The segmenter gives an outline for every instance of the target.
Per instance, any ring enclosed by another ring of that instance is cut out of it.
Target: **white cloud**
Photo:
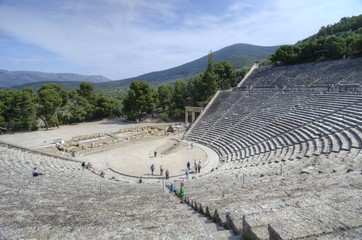
[[[24,44],[38,46],[63,59],[65,66],[74,65],[73,69],[78,69],[88,74],[101,74],[114,79],[125,78],[177,66],[207,54],[210,49],[214,51],[226,46],[236,43],[248,43],[262,45],[274,45],[290,43],[294,43],[316,32],[323,25],[337,22],[341,17],[361,14],[362,6],[361,1],[355,0],[342,1],[336,0],[309,0],[293,1],[285,0],[269,1],[265,0],[247,1],[228,0],[224,1],[187,1],[177,0],[163,1],[131,0],[73,1],[69,0],[51,4],[26,4],[21,1],[0,4],[0,33],[14,37]],[[60,64],[48,62],[55,67]]]

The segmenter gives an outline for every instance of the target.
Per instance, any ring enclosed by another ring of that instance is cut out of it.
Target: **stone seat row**
[[[287,134],[270,139],[267,141],[262,141],[254,145],[248,146],[244,143],[236,142],[224,146],[220,142],[218,146],[216,142],[212,143],[216,148],[216,150],[220,155],[229,157],[227,160],[239,160],[257,155],[258,156],[265,153],[278,151],[278,149],[286,149],[290,156],[287,156],[286,159],[299,157],[302,156],[309,156],[322,154],[326,154],[330,152],[338,152],[342,150],[351,150],[351,148],[360,148],[362,140],[362,131],[360,127],[356,127],[354,128],[348,129],[341,132],[336,132],[332,135],[324,136],[320,138],[298,140],[294,137],[294,144],[288,134],[295,132],[294,136],[299,134],[303,129],[295,129],[294,131]],[[300,151],[293,151],[296,147]],[[210,143],[209,146],[213,146]]]
[[[328,129],[322,125],[318,125],[318,122],[314,122],[313,125],[308,126],[308,125],[301,128],[297,128],[293,130],[288,132],[289,136],[287,135],[289,141],[285,141],[288,145],[292,143],[297,143],[308,140],[307,138],[310,137],[322,136],[328,132],[321,132],[321,128]],[[338,131],[335,135],[329,135],[330,140],[335,144],[333,146],[337,149],[333,149],[333,151],[338,151],[339,148],[344,149],[349,149],[353,146],[354,147],[360,147],[361,143],[359,136],[355,133],[355,129],[350,132],[342,131],[344,130],[341,126],[338,130],[343,132],[339,133]],[[220,142],[228,144],[228,148],[231,142],[236,140],[235,137],[230,137],[231,141],[227,141],[227,136],[223,138],[220,138]],[[258,141],[261,141],[267,137],[257,137],[250,143],[254,143]],[[236,149],[241,149],[247,144],[241,144],[242,147],[236,147]],[[207,143],[208,137],[204,137],[202,140]],[[314,129],[314,133],[310,133],[312,128]],[[216,137],[212,137],[213,141],[219,140],[214,138]],[[351,126],[344,126],[345,128]],[[354,128],[357,125],[353,125]],[[353,137],[352,139],[348,137]],[[266,132],[270,132],[270,130]],[[338,143],[337,145],[336,140]]]
[[[333,124],[337,127],[336,121],[331,118],[328,123],[327,127],[324,126],[326,126],[322,121],[322,125],[316,121],[312,123],[313,125],[307,129],[307,128],[302,130],[297,134],[293,136],[292,141],[295,142],[301,141],[306,139],[306,137],[313,136],[313,138],[316,134],[316,130],[318,130],[317,133],[320,132],[323,134],[328,134],[326,133],[330,132],[330,127],[328,126]],[[227,138],[227,137],[220,136],[219,131],[218,133],[215,129],[215,134],[212,134],[210,130],[209,133],[210,137],[209,139],[213,139],[215,142],[216,137],[217,135],[221,142],[228,143]],[[279,124],[279,126],[275,128],[279,131],[283,129],[282,125],[288,124],[288,121],[284,121]],[[284,132],[299,126],[295,126],[291,125],[290,127],[284,130]],[[310,134],[307,130],[310,129],[314,129],[314,133]],[[336,130],[340,130],[342,129],[350,126],[343,125],[343,127],[338,127],[340,128]],[[197,141],[199,138],[192,137],[189,139]],[[296,116],[292,116],[294,117],[290,119],[290,121],[294,121],[296,120]],[[207,135],[203,135],[202,138],[207,140],[208,138]],[[242,131],[241,132],[240,136],[244,135],[245,137],[245,133],[241,130],[238,131]],[[261,129],[267,132],[262,134],[267,134],[268,130],[268,129]],[[232,132],[234,137],[235,133],[232,131],[228,131],[230,132],[229,136]],[[256,127],[258,126],[255,126],[251,125],[251,129]],[[245,124],[249,124],[247,122],[243,125],[245,129]],[[256,138],[256,140],[253,140],[254,142],[259,139]],[[225,136],[225,131],[223,133]],[[357,125],[353,125],[354,127]]]
[[[75,194],[61,194],[61,192],[47,192],[47,195],[36,192],[28,193],[24,191],[20,194],[4,194],[0,197],[1,207],[2,236],[6,238],[34,238],[38,239],[59,238],[76,238],[83,239],[90,238],[105,239],[109,238],[146,239],[150,236],[160,239],[178,239],[200,237],[208,238],[207,231],[196,221],[191,221],[190,216],[173,208],[165,196],[161,192],[152,193],[153,187],[133,194],[127,198],[120,194],[116,196],[98,197],[81,193]],[[13,219],[17,219],[16,224]],[[151,199],[146,199],[151,196]]]
[[[7,151],[3,150],[0,154],[0,165],[3,165],[4,173],[10,175],[31,176],[32,171],[34,167],[37,167],[39,172],[44,172],[50,177],[58,177],[66,174],[72,173],[69,175],[79,175],[81,176],[88,172],[88,179],[92,177],[95,179],[99,178],[95,175],[88,171],[83,171],[80,162],[67,160],[62,159],[39,153],[33,153],[26,150],[22,150],[17,148],[9,148]]]

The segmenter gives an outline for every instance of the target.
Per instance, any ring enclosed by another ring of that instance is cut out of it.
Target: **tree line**
[[[346,17],[342,18],[338,23],[321,28],[318,33],[294,45],[282,45],[270,58],[271,62],[276,65],[286,65],[309,62],[328,60],[340,59],[344,57],[362,57],[362,15],[348,18]]]
[[[160,115],[162,120],[166,121],[170,118],[175,119],[182,119],[184,114],[184,109],[186,105],[197,106],[203,106],[208,102],[218,89],[228,89],[237,85],[238,81],[242,78],[246,71],[237,70],[229,63],[224,61],[213,64],[211,51],[208,57],[208,65],[206,70],[202,73],[189,79],[188,81],[178,80],[173,85],[160,85],[157,89],[153,89],[148,82],[140,81],[136,81],[132,82],[127,93],[124,97],[122,101],[115,96],[106,95],[102,92],[96,93],[92,84],[84,82],[80,84],[79,89],[67,90],[55,83],[49,84],[43,84],[36,92],[31,88],[25,88],[22,90],[0,90],[0,127],[5,128],[10,131],[38,130],[41,121],[45,128],[54,127],[61,125],[92,121],[108,118],[124,116],[131,120],[141,119],[146,114],[151,114],[156,111]]]
[[[120,115],[121,106],[120,102],[116,99],[106,96],[102,93],[96,94],[94,91],[94,87],[91,83],[82,82],[78,90],[71,90],[67,91],[57,84],[44,84],[36,93],[30,88],[25,88],[22,90],[0,90],[0,126],[10,131],[37,130],[39,126],[39,120],[41,120],[46,128],[57,126],[64,124],[69,124],[87,121],[91,121]]]

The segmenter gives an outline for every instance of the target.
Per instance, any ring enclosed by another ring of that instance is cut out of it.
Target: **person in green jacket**
[[[179,196],[181,201],[179,202],[182,203],[184,202],[185,192],[184,187],[184,183],[182,180],[180,187]]]

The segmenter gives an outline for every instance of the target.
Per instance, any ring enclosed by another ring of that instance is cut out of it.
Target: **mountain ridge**
[[[207,63],[208,55],[204,56],[192,61],[175,67],[164,70],[151,72],[134,77],[117,80],[112,80],[96,82],[93,82],[96,88],[101,89],[105,89],[117,87],[127,87],[132,81],[137,80],[155,83],[173,82],[179,79],[187,79],[200,73],[206,69]],[[259,61],[264,59],[275,52],[275,50],[280,46],[261,46],[242,43],[238,43],[220,49],[212,53],[214,62],[227,61],[232,64],[236,69],[252,65],[255,61]],[[43,84],[53,81],[50,79],[46,79],[45,81],[31,82],[10,86],[11,87],[21,88],[27,86],[38,88]],[[69,89],[79,86],[79,81],[65,81],[60,80],[55,81],[60,85]],[[3,70],[0,70],[0,87],[7,87],[2,85],[3,82],[1,76]],[[85,75],[74,74],[74,75],[85,76]],[[87,81],[85,78],[80,81]],[[105,77],[101,76],[106,79]]]
[[[171,82],[180,79],[187,79],[200,73],[206,69],[208,61],[208,55],[205,56],[184,64],[164,70],[151,72],[135,77],[128,78],[120,80],[115,80],[111,82],[100,83],[95,85],[101,85],[106,88],[128,85],[135,80],[139,80],[149,82],[164,82],[166,81]],[[255,61],[259,61],[264,59],[275,52],[275,50],[279,48],[279,46],[260,46],[242,43],[238,43],[223,48],[212,53],[214,62],[217,62],[225,60],[232,64],[236,68],[240,68],[252,65]]]
[[[0,69],[0,87],[6,88],[10,87],[14,87],[28,84],[40,82],[65,82],[69,81],[80,82],[84,81],[86,82],[95,83],[111,81],[111,80],[103,76],[99,75],[84,75],[73,73],[50,73],[38,71],[11,71]]]

